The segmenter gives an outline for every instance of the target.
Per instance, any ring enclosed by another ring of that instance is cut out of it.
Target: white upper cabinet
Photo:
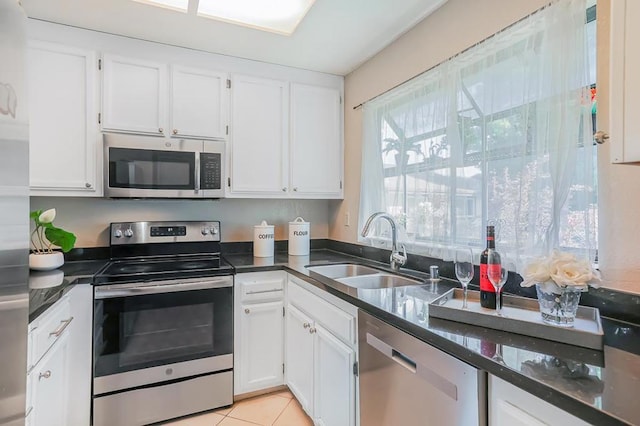
[[[111,131],[185,138],[212,139],[226,139],[228,103],[227,99],[227,74],[216,71],[185,67],[178,65],[171,66],[170,86],[168,84],[167,73],[168,65],[158,62],[151,62],[105,54],[103,58],[103,91],[102,130]],[[170,103],[167,109],[166,94],[170,92]]]
[[[245,76],[235,76],[232,81],[231,94],[231,119],[230,180],[229,195],[241,197],[285,197],[288,190],[288,98],[289,94],[288,83]]]
[[[339,90],[330,88],[241,76],[235,76],[232,83],[231,93],[230,179],[228,197],[276,198],[339,198],[343,196],[342,186],[343,154],[342,131],[342,109]]]
[[[178,137],[199,137],[213,139],[224,139],[226,135],[227,99],[227,75],[219,72],[183,67],[174,65],[171,69],[171,135]]]
[[[93,51],[36,41],[29,42],[27,79],[29,90],[30,139],[30,183],[32,195],[101,196],[100,159],[97,107],[97,59]]]
[[[611,34],[610,57],[610,108],[609,112],[610,124],[611,162],[616,163],[640,162],[640,122],[637,118],[637,113],[640,108],[640,81],[637,77],[640,73],[640,51],[637,47],[637,42],[640,38],[640,26],[636,25],[640,17],[640,2],[633,0],[616,0],[611,2]]]
[[[166,78],[167,68],[165,64],[121,57],[109,54],[103,54],[103,92],[102,119],[102,129],[106,131],[116,131],[157,135],[165,135],[166,125],[165,113],[166,91]]]
[[[340,92],[336,89],[291,83],[291,185],[295,197],[314,198],[342,198],[342,187],[343,153],[341,118],[342,113]]]

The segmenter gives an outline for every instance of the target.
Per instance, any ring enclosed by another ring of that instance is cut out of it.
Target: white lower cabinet
[[[76,285],[71,290],[44,313],[29,325],[26,424],[33,426],[86,426],[90,424],[91,378],[91,323],[93,290],[91,285]]]
[[[553,425],[576,426],[587,426],[587,423],[535,396],[493,375],[489,375],[489,426],[534,426]]]
[[[284,381],[284,310],[284,283],[287,275],[279,270],[269,272],[247,273],[236,275],[235,292],[236,301],[235,306],[234,382],[234,393],[237,395],[282,385]]]
[[[339,426],[351,426],[356,424],[356,366],[355,317],[298,285],[291,277],[288,284],[285,351],[287,385],[316,425]]]
[[[309,330],[313,322],[310,318],[289,303],[286,310],[287,314],[286,319],[286,367],[287,385],[305,411],[313,418],[314,353],[314,339]]]
[[[69,385],[68,381],[70,344],[69,333],[64,333],[29,374],[29,381],[32,388],[31,400],[32,406],[27,408],[27,419],[29,424],[36,426],[64,426],[69,425],[67,407],[69,400]]]
[[[317,425],[329,426],[334,425],[355,425],[355,382],[354,377],[355,351],[343,343],[320,325],[316,325],[314,336],[314,413],[313,417]]]

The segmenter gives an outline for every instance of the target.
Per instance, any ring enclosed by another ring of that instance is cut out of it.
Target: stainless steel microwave
[[[111,198],[185,198],[196,199],[224,197],[225,163],[225,143],[221,141],[210,141],[160,138],[117,134],[104,134],[104,156],[105,196]]]

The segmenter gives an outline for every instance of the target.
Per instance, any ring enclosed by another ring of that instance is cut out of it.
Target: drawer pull
[[[309,323],[303,323],[303,328],[306,329],[310,327],[312,325]]]
[[[52,375],[50,370],[48,370],[43,373],[39,373],[38,380],[41,380],[42,378],[47,379],[51,377],[51,375]]]
[[[248,314],[250,313],[250,309],[246,308],[245,307],[244,311],[247,315]]]
[[[73,320],[74,318],[75,317],[70,317],[69,319],[61,321],[61,323],[59,327],[54,331],[49,333],[49,337],[53,336],[57,337],[56,338],[60,336]]]
[[[274,292],[281,292],[284,290],[282,289],[270,289],[266,290],[250,291],[246,292],[246,295],[259,294],[269,293]]]
[[[316,333],[316,328],[312,327],[309,329],[309,333],[311,334]]]

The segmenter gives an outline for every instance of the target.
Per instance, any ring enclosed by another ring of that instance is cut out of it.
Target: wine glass
[[[474,274],[473,257],[472,249],[468,248],[456,250],[455,257],[455,272],[457,279],[462,283],[464,297],[463,300],[463,309],[467,309],[467,288],[469,283],[473,278]]]
[[[489,249],[487,256],[487,277],[494,287],[496,291],[496,316],[503,316],[501,303],[500,292],[508,277],[508,271],[502,264],[500,255],[496,250]]]

